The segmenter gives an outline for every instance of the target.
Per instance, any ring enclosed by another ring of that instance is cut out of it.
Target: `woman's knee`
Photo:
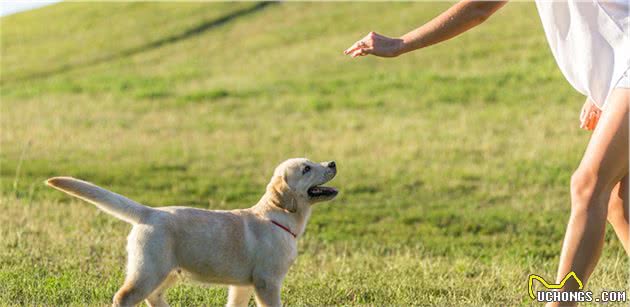
[[[607,202],[613,187],[612,185],[608,184],[607,180],[598,175],[596,171],[583,168],[578,168],[573,174],[571,178],[571,186],[572,210],[576,210],[581,211],[595,209],[594,206],[606,208],[608,202]]]

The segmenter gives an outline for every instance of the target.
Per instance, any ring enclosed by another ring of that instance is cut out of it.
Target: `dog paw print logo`
[[[536,301],[536,297],[533,288],[533,281],[538,280],[545,288],[550,289],[561,289],[565,284],[569,278],[574,278],[578,285],[578,289],[581,290],[583,289],[583,284],[581,280],[577,277],[576,273],[572,271],[563,278],[559,284],[551,284],[544,280],[541,276],[534,274],[529,275],[528,285],[529,289],[529,294],[532,299]]]

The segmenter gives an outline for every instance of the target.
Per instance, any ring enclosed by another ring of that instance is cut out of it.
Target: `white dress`
[[[553,54],[560,69],[568,81],[576,90],[592,99],[599,108],[603,109],[612,90],[616,87],[628,87],[629,80],[627,73],[630,66],[630,29],[629,0],[606,1],[588,0],[551,1],[535,0],[540,15],[545,33]]]

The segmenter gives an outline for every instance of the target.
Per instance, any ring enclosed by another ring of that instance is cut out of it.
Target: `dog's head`
[[[275,169],[274,174],[266,190],[272,195],[272,202],[276,205],[290,212],[296,212],[299,206],[304,205],[308,206],[317,202],[332,200],[338,193],[336,188],[321,186],[325,183],[333,179],[337,172],[335,161],[316,163],[304,158],[295,158],[287,160],[282,163]]]

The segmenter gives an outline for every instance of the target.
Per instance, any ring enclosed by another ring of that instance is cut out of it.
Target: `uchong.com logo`
[[[529,275],[528,284],[529,295],[531,299],[540,302],[598,302],[602,303],[613,302],[626,302],[627,298],[627,294],[626,291],[602,291],[599,296],[595,297],[592,291],[582,291],[584,286],[581,280],[575,272],[570,272],[557,284],[550,284],[545,279],[538,275],[534,274]],[[578,291],[560,291],[571,277],[576,281],[578,287]],[[534,280],[539,281],[546,290],[538,291],[534,292],[533,284]]]

